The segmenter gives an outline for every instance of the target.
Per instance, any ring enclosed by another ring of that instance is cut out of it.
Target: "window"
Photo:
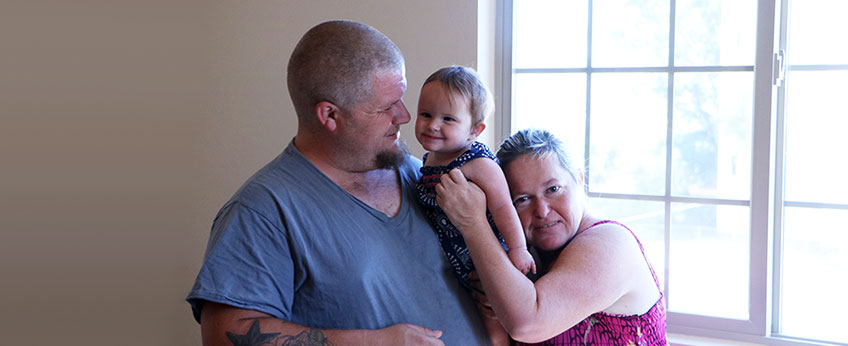
[[[789,3],[788,15],[782,19],[786,28],[784,45],[787,63],[786,82],[781,94],[783,122],[778,130],[783,141],[778,143],[783,154],[777,168],[783,176],[784,184],[779,186],[782,200],[778,221],[782,231],[780,255],[775,261],[780,267],[776,297],[780,313],[776,316],[781,334],[848,344],[848,331],[845,327],[846,318],[836,313],[848,309],[844,288],[848,287],[848,229],[844,222],[848,216],[848,185],[844,172],[848,171],[848,161],[839,159],[848,148],[848,138],[844,133],[848,126],[848,112],[840,101],[848,95],[848,43],[848,25],[839,13],[848,13],[848,0],[796,0]]]
[[[770,344],[801,345],[813,341],[848,345],[848,328],[844,328],[848,279],[848,181],[844,177],[848,164],[843,158],[848,150],[848,108],[839,103],[848,95],[848,24],[840,18],[848,11],[848,0],[600,0],[503,0],[499,17],[503,35],[498,105],[502,138],[519,129],[530,127],[545,128],[566,141],[575,156],[584,158],[588,193],[596,213],[623,221],[638,233],[666,291],[669,332]]]

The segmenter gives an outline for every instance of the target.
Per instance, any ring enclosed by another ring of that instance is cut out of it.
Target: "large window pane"
[[[845,16],[848,11],[848,0],[803,0],[791,2],[789,17],[789,63],[795,65],[800,64],[804,65],[823,64],[848,64],[848,45],[845,40],[848,35],[848,21],[845,20]]]
[[[749,248],[749,207],[672,203],[669,269],[669,286],[668,307],[670,311],[737,319],[748,319]]]
[[[606,0],[593,2],[592,49],[592,67],[647,66],[668,66],[669,18],[670,6],[668,0]]]
[[[672,194],[678,196],[700,197],[748,200],[750,195],[751,141],[753,81],[751,72],[720,72],[716,73],[675,73],[672,167]]]
[[[676,35],[675,40],[675,66],[708,66],[753,65],[756,21],[756,1],[750,0],[690,0],[676,2],[676,11],[677,16],[675,24]]]
[[[514,79],[515,90],[514,97],[514,125],[513,132],[521,129],[530,128],[546,129],[563,141],[567,147],[575,162],[583,162],[585,141],[586,97],[586,77],[585,73],[559,74],[532,74],[515,74]]]
[[[514,68],[553,68],[586,67],[587,57],[588,1],[534,0],[532,1],[513,1],[515,15],[514,19],[515,35],[514,46],[515,50],[514,63]]]
[[[848,184],[846,180],[848,160],[843,159],[848,148],[848,137],[845,132],[848,127],[848,110],[845,106],[845,99],[848,94],[848,87],[845,83],[848,78],[848,71],[791,71],[787,77],[786,144],[786,169],[785,198],[790,201],[833,203],[848,203]]]
[[[656,195],[664,195],[667,116],[667,73],[604,73],[592,75],[591,106],[592,113],[591,122],[589,182],[590,191]]]
[[[845,297],[848,286],[848,253],[845,249],[848,242],[848,210],[817,209],[785,207],[782,283],[782,334],[791,336],[848,343],[848,329],[845,324],[844,312],[848,310],[848,301]]]
[[[632,230],[637,235],[656,274],[661,285],[664,283],[665,254],[664,227],[664,202],[597,198],[591,198],[590,201],[592,214],[596,217],[618,221]]]

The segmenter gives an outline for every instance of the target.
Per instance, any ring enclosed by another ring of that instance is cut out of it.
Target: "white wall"
[[[249,175],[281,151],[294,134],[296,125],[285,85],[285,66],[289,53],[303,32],[321,21],[339,18],[358,20],[378,28],[399,44],[407,60],[409,89],[405,101],[414,114],[421,81],[438,67],[450,64],[477,64],[477,1],[467,0],[406,1],[375,0],[345,1],[327,0],[279,1],[125,0],[29,1],[13,0],[0,3],[0,204],[0,343],[7,345],[199,345],[199,330],[184,299],[199,268],[212,219],[220,206]],[[408,124],[402,133],[418,156],[422,153]]]

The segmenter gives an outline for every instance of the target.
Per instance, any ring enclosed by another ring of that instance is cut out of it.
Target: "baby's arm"
[[[460,168],[465,176],[475,183],[484,191],[486,196],[487,206],[493,217],[495,224],[502,235],[509,249],[509,257],[514,266],[523,273],[536,272],[535,262],[527,249],[526,241],[520,221],[512,203],[505,177],[501,169],[495,161],[487,158],[477,158],[467,163]]]

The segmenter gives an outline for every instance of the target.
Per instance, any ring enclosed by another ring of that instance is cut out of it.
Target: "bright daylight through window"
[[[848,345],[846,322],[848,277],[848,184],[844,178],[848,165],[843,157],[848,149],[848,107],[842,105],[848,93],[848,22],[842,18],[848,11],[847,0],[606,0],[600,1],[504,0],[503,13],[504,53],[503,116],[510,119],[511,131],[531,127],[548,129],[569,144],[575,157],[583,157],[591,204],[598,214],[620,220],[637,231],[665,288],[670,332],[769,344],[792,345],[819,342]]]

